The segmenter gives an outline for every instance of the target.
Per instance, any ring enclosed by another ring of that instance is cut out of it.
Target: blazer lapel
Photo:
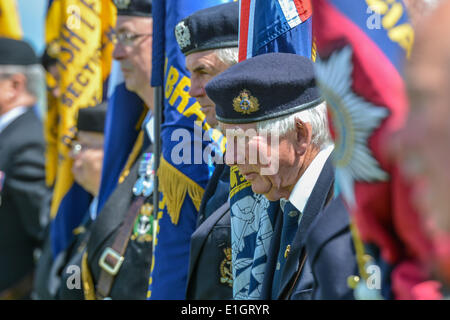
[[[285,265],[281,280],[279,295],[284,292],[298,268],[300,258],[303,251],[305,239],[309,228],[312,223],[325,204],[334,181],[334,169],[331,162],[331,158],[329,157],[326,162],[310,196],[307,203],[298,229],[292,243],[290,252]]]
[[[89,257],[94,257],[105,241],[123,222],[134,197],[132,191],[132,189],[138,177],[139,161],[136,161],[126,179],[120,184],[116,188],[109,198],[104,207],[98,215],[95,221],[93,222],[91,235],[88,243],[87,250],[89,254]],[[149,151],[148,147],[145,152]]]
[[[261,294],[260,298],[264,300],[270,300],[272,295],[272,286],[273,280],[276,264],[278,253],[278,249],[280,244],[283,218],[283,213],[281,212],[281,208],[279,208],[277,214],[273,234],[267,256],[267,262],[264,271],[264,277],[262,283],[261,290]]]
[[[306,247],[309,254],[309,258],[313,261],[320,250],[327,241],[348,228],[350,224],[350,219],[348,211],[341,197],[339,196],[331,201],[327,207],[325,208],[315,224],[315,227],[310,230],[307,238]]]

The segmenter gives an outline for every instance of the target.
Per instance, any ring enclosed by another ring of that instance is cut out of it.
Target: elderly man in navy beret
[[[197,228],[191,238],[190,261],[186,294],[187,299],[231,299],[233,283],[231,265],[231,249],[229,191],[230,172],[229,167],[223,164],[217,164],[213,175],[206,188],[200,207]],[[210,80],[238,62],[238,46],[239,6],[237,2],[232,2],[197,11],[179,22],[174,30],[180,49],[186,57],[186,66],[191,75],[190,95],[196,98],[206,116],[207,122],[213,127],[217,127],[217,122],[214,102],[206,95],[205,86]]]
[[[262,287],[261,299],[304,299],[319,298],[313,293],[317,286],[317,275],[312,272],[317,259],[313,262],[305,248],[305,243],[310,227],[333,196],[334,169],[332,165],[330,156],[334,148],[330,138],[328,127],[326,104],[322,99],[315,82],[312,61],[297,55],[285,53],[269,53],[246,60],[230,68],[209,82],[206,88],[207,95],[216,103],[217,120],[227,135],[227,151],[225,160],[228,165],[236,165],[247,180],[251,182],[252,190],[272,201],[280,200],[280,210],[276,218],[274,233],[270,246]],[[337,248],[351,249],[351,241],[346,238]]]

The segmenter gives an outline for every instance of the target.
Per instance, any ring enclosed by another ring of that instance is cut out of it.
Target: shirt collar
[[[151,143],[152,143],[155,141],[154,136],[154,118],[151,110],[149,110],[145,118],[143,125],[145,126],[145,130],[149,138]]]
[[[0,133],[10,124],[16,119],[27,111],[27,107],[21,106],[20,107],[16,107],[10,110],[4,114],[0,116]]]
[[[324,166],[328,158],[334,149],[334,145],[332,144],[321,150],[313,160],[306,170],[295,185],[290,195],[289,200],[300,212],[303,212],[307,202],[317,181]]]

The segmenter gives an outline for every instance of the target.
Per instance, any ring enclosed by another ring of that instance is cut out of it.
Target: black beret
[[[105,122],[107,109],[107,102],[103,102],[98,105],[94,107],[90,107],[84,108],[79,109],[78,114],[77,127],[78,131],[86,131],[103,133],[104,131]]]
[[[206,86],[206,93],[216,105],[216,114],[218,121],[235,124],[262,121],[287,115],[319,105],[322,101],[314,76],[314,70],[312,61],[302,56],[286,53],[268,53],[245,60],[231,67],[212,79]]]
[[[175,35],[179,46],[184,55],[188,55],[195,52],[203,51],[221,48],[238,47],[239,19],[239,6],[238,2],[231,2],[200,10],[180,21],[175,28]]]
[[[131,16],[152,17],[152,0],[113,0],[118,10],[116,14],[126,16]]]
[[[17,40],[9,38],[0,37],[0,65],[19,65],[24,66],[28,65],[39,64],[39,60],[35,52],[31,46],[26,42],[21,40]]]

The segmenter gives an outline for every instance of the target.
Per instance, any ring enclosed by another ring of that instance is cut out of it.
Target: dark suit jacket
[[[232,299],[231,243],[231,227],[230,208],[228,200],[229,194],[229,187],[230,171],[229,167],[224,164],[219,164],[216,168],[206,188],[199,211],[199,225],[191,237],[190,258],[186,294],[186,298],[194,300],[203,299],[210,299],[219,300]]]
[[[39,245],[43,234],[43,227],[40,222],[39,212],[42,202],[48,191],[45,182],[45,160],[44,156],[45,148],[42,123],[35,114],[35,110],[30,108],[6,127],[0,134],[0,170],[6,174],[3,188],[1,192],[0,219],[0,291],[4,290],[14,285],[32,271],[34,267],[33,254],[34,249]]]
[[[106,248],[111,246],[122,224],[135,197],[133,194],[132,189],[138,177],[138,172],[140,161],[137,161],[133,166],[127,178],[120,184],[116,188],[109,198],[96,219],[91,225],[90,230],[90,235],[86,249],[88,253],[88,264],[93,278],[94,284],[97,284],[100,276],[101,267],[99,265],[99,259]],[[124,257],[124,261],[114,280],[110,295],[111,299],[131,299],[135,300],[142,299],[146,299],[148,287],[148,283],[152,257],[152,242],[141,242],[130,239]],[[148,147],[145,152],[150,152],[152,147]]]
[[[332,194],[334,178],[334,170],[330,157],[326,162],[310,196],[304,210],[302,219],[293,241],[291,245],[291,249],[283,270],[278,298],[282,298],[284,292],[292,287],[295,276],[300,264],[300,260],[303,256],[307,231]],[[272,285],[275,268],[277,261],[282,224],[282,215],[280,211],[276,220],[273,237],[271,243],[268,255],[268,261],[266,265],[265,274],[263,281],[261,299],[271,299]],[[312,294],[314,282],[314,278],[312,273],[310,257],[308,257],[293,291],[291,297],[293,299],[310,299]]]
[[[314,287],[312,299],[354,299],[353,290],[348,287],[346,279],[350,276],[359,274],[353,242],[350,230],[350,221],[349,214],[340,196],[330,201],[327,206],[319,215],[311,226],[306,239],[306,250],[308,253],[312,271],[314,278]]]

